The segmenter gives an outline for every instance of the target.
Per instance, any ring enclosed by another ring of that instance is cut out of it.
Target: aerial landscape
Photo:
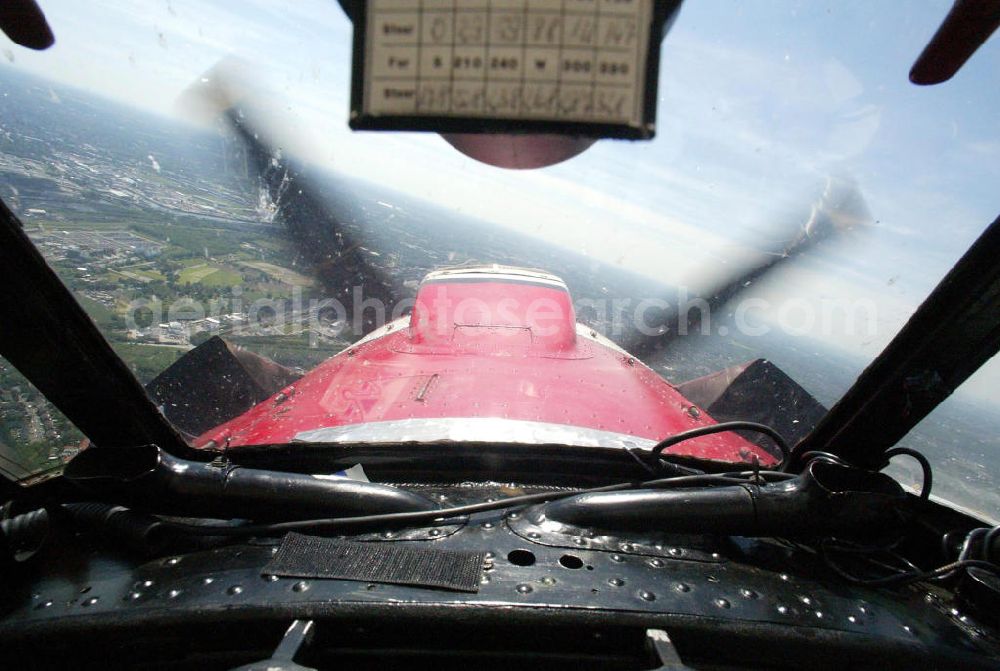
[[[344,296],[353,286],[332,287],[318,277],[314,263],[287,231],[243,146],[222,126],[211,132],[136,110],[0,66],[0,196],[22,219],[26,232],[142,384],[146,384],[191,349],[216,334],[294,369],[308,370],[362,336],[356,326],[359,300]],[[643,297],[674,297],[676,290],[639,275],[478,220],[379,185],[317,170],[312,177],[339,223],[354,239],[353,253],[401,287],[401,299],[413,296],[420,278],[438,267],[468,263],[498,263],[541,268],[564,277],[578,303],[579,320],[613,337],[631,305]],[[756,337],[739,336],[729,311],[713,316],[711,332],[676,338],[646,362],[674,384],[756,358],[769,358],[829,408],[867,364],[812,340],[776,332]],[[950,466],[936,481],[938,494],[986,514],[1000,516],[1000,496],[993,485],[999,474],[994,453],[1000,428],[995,411],[982,412],[977,400],[942,408],[909,437],[909,443]],[[58,467],[79,450],[85,438],[10,365],[0,359],[0,470],[19,478]],[[919,483],[918,469],[900,463],[903,479]],[[377,318],[398,317],[404,304],[400,301]],[[325,299],[340,298],[346,310],[331,309]]]

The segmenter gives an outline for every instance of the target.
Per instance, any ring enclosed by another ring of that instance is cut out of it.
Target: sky
[[[673,284],[694,284],[733,257],[747,238],[811,201],[829,175],[846,176],[857,182],[877,223],[762,280],[753,295],[768,302],[760,317],[777,325],[788,321],[782,306],[862,302],[874,308],[873,317],[853,326],[837,316],[804,330],[829,345],[871,359],[883,348],[920,302],[1000,210],[1000,136],[996,122],[1000,105],[1000,39],[987,43],[951,82],[935,87],[917,87],[907,82],[908,69],[949,9],[950,0],[927,0],[906,4],[844,0],[773,1],[688,0],[662,46],[657,137],[651,142],[602,141],[576,159],[538,171],[504,171],[465,158],[433,134],[351,133],[347,127],[352,29],[336,1],[93,0],[83,12],[78,0],[40,0],[58,41],[48,52],[32,53],[0,38],[0,52],[13,66],[168,116],[177,114],[180,94],[223,58],[234,56],[244,62],[257,88],[271,92],[273,106],[297,137],[286,140],[315,161],[360,178],[375,181]],[[980,397],[998,399],[1000,363],[992,362],[966,386]]]

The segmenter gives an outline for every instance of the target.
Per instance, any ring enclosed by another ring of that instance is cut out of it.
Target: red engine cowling
[[[307,442],[405,442],[471,441],[649,448],[662,438],[689,429],[714,424],[714,420],[648,367],[590,328],[577,323],[570,294],[562,280],[545,272],[500,266],[447,269],[430,273],[419,288],[412,315],[377,329],[346,350],[328,359],[301,379],[245,413],[201,435],[198,446]],[[719,433],[673,445],[671,452],[730,462],[749,461],[755,453],[765,465],[778,461],[766,450],[732,433]]]

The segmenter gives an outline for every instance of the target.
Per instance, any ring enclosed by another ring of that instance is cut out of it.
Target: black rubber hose
[[[76,523],[117,545],[123,545],[129,549],[145,555],[152,556],[159,554],[167,547],[175,534],[158,518],[111,504],[97,502],[64,503],[62,507]]]
[[[11,517],[0,521],[0,553],[7,559],[19,562],[26,560],[36,553],[44,544],[49,535],[50,525],[48,512],[44,509],[39,509]]]
[[[123,504],[150,512],[216,518],[269,519],[299,519],[330,515],[358,515],[434,511],[439,505],[422,495],[391,486],[328,476],[245,468],[229,463],[205,463],[179,459],[153,445],[130,448],[96,448],[83,451],[66,466],[63,477],[99,500]]]

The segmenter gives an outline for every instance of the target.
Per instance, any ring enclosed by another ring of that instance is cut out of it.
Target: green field
[[[98,327],[106,334],[113,329],[119,327],[118,321],[114,312],[102,304],[78,293],[74,296],[80,304]]]
[[[238,273],[224,267],[206,264],[186,266],[179,274],[178,280],[182,284],[200,284],[211,287],[233,286],[238,285],[242,282],[242,276]]]
[[[119,270],[113,270],[110,274],[124,277],[142,282],[157,281],[163,281],[166,279],[163,274],[158,271],[145,269],[133,268],[123,268]]]
[[[202,256],[207,252],[210,256],[219,256],[240,251],[240,243],[251,238],[248,234],[229,230],[177,225],[163,225],[135,224],[128,228],[138,233],[160,241],[168,241],[173,246],[181,249],[172,250],[167,254],[181,257],[187,254]]]
[[[323,347],[310,347],[308,334],[293,336],[264,336],[248,337],[226,336],[227,340],[288,367],[309,370],[338,352],[350,343],[346,341],[327,345]]]
[[[60,219],[58,220],[31,220],[26,226],[26,230],[30,231],[38,228],[47,232],[67,230],[84,230],[88,232],[105,231],[125,230],[130,227],[128,223],[120,221],[78,221],[70,219]]]
[[[186,353],[185,349],[174,347],[114,342],[112,347],[131,369],[142,384],[146,384]]]
[[[225,268],[220,268],[214,273],[202,280],[201,284],[210,287],[231,287],[240,285],[242,282],[242,274]]]
[[[314,280],[311,278],[289,269],[263,262],[242,262],[242,265],[265,273],[280,282],[294,286],[307,287],[314,285]]]

